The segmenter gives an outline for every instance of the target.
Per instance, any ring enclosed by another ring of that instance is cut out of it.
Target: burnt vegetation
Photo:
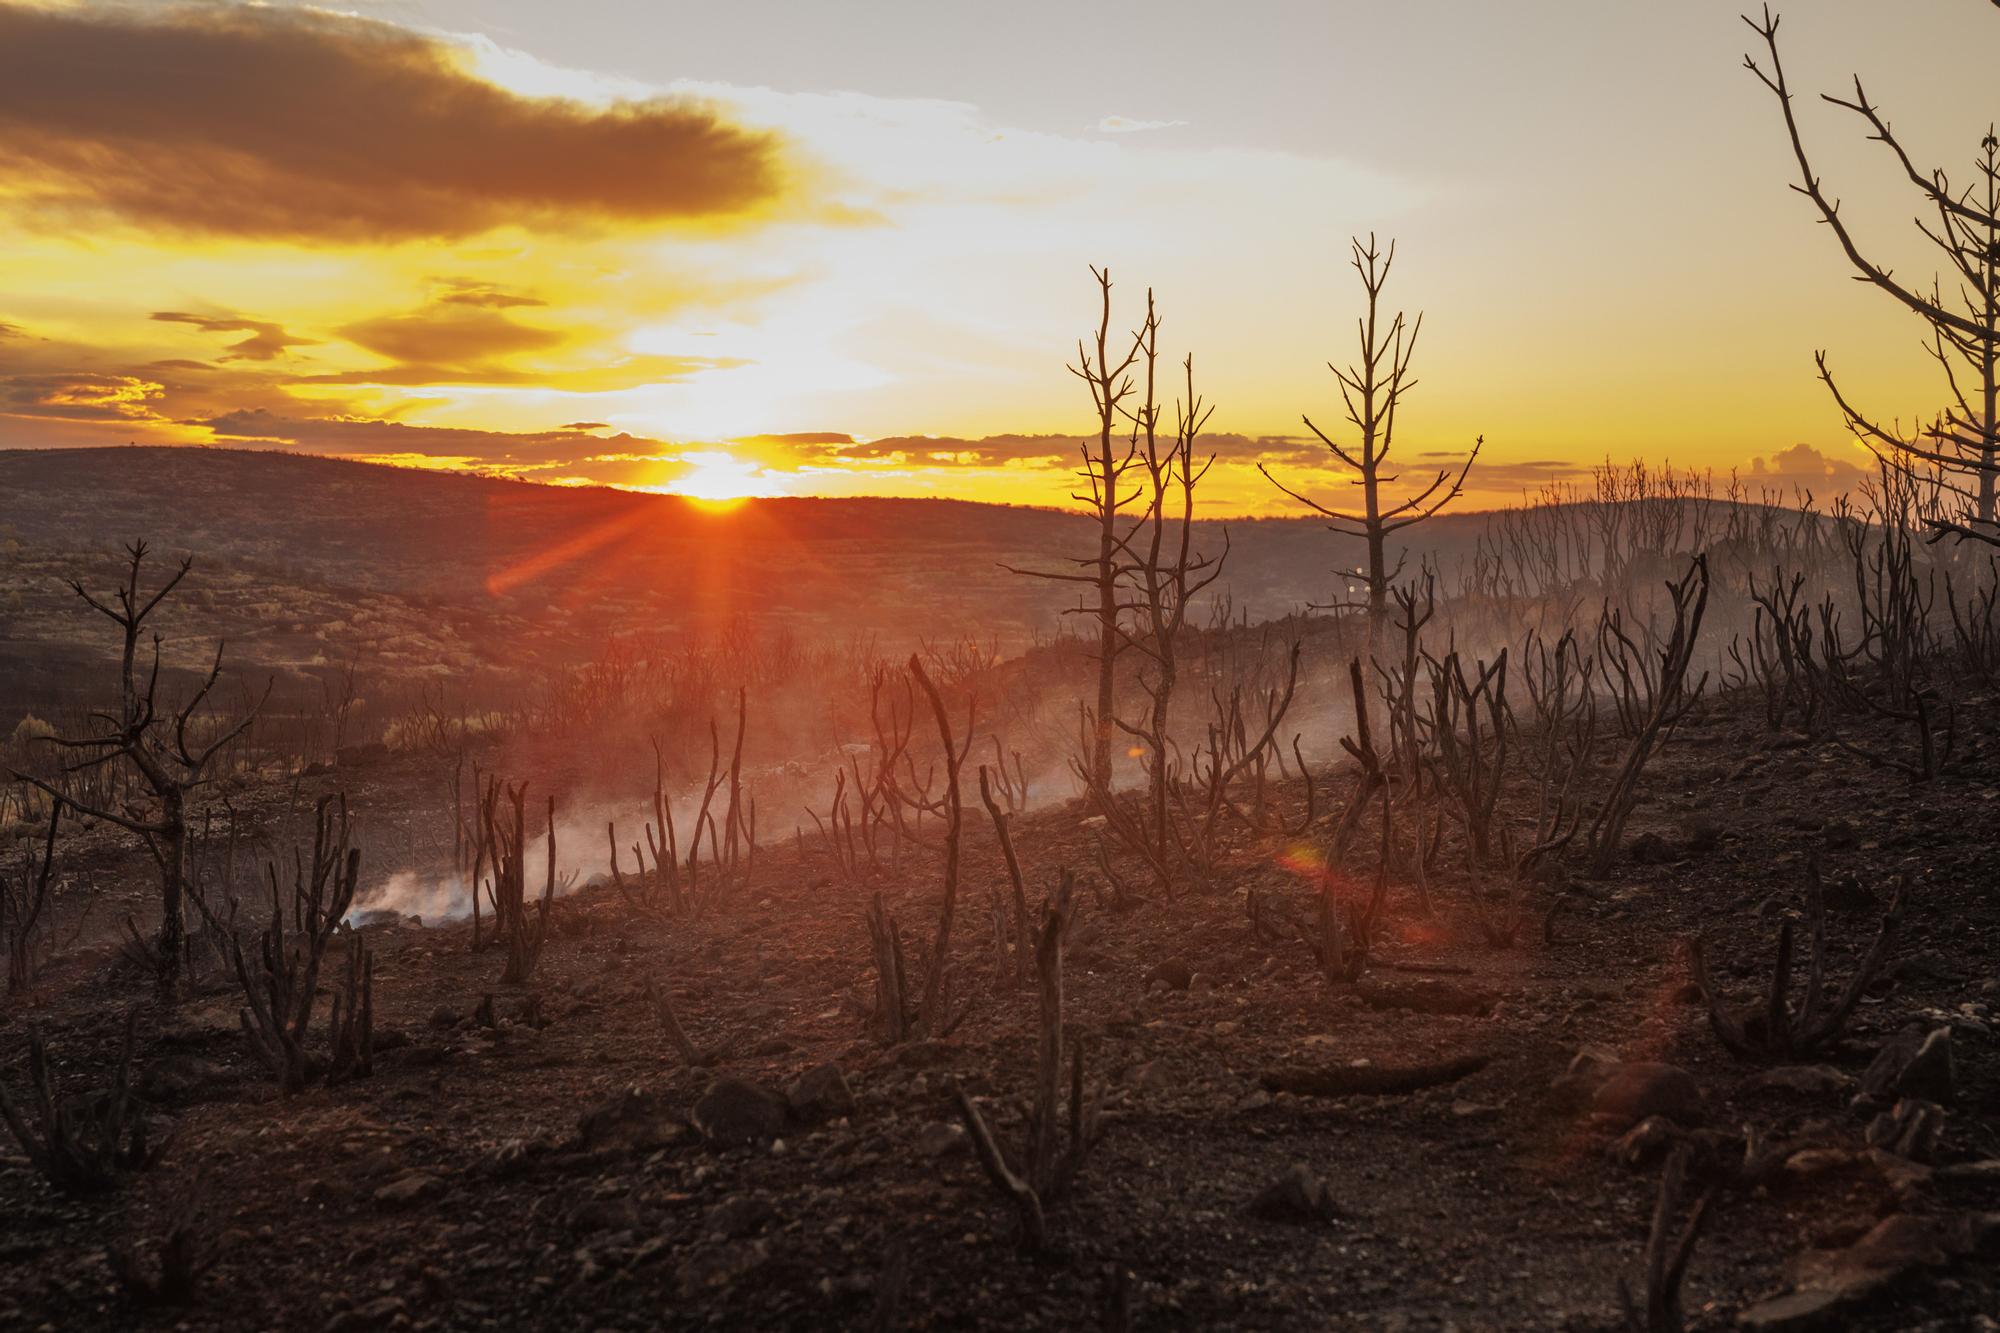
[[[1482,448],[1401,484],[1418,325],[1385,303],[1393,246],[1357,239],[1359,360],[1335,374],[1346,414],[1321,484],[1271,478],[1316,517],[1321,595],[1293,614],[1249,614],[1244,536],[1203,516],[1211,406],[1150,290],[1126,329],[1105,270],[1072,369],[1094,412],[1078,465],[1082,545],[1017,572],[1063,600],[1031,634],[952,613],[805,635],[775,615],[685,633],[623,622],[532,666],[498,630],[472,670],[339,653],[275,683],[207,645],[202,563],[128,545],[105,594],[103,556],[72,552],[73,631],[112,629],[73,690],[25,704],[0,753],[1,1118],[0,1323],[324,1328],[549,1326],[1294,1327],[1745,1328],[1963,1326],[1993,1306],[2000,1177],[1993,1025],[2000,719],[2000,568],[1993,556],[1993,140],[1970,193],[1911,169],[1965,300],[1910,289],[1864,259],[1808,164],[1769,15],[1751,68],[1781,102],[1807,195],[1865,277],[1931,324],[1953,403],[1923,432],[1899,435],[1838,404],[1881,465],[1856,495],[1755,494],[1738,480],[1631,463],[1483,516],[1453,512]],[[540,576],[544,601],[616,586],[616,563]],[[1908,161],[1861,86],[1837,100]],[[932,583],[967,579],[941,541]]]

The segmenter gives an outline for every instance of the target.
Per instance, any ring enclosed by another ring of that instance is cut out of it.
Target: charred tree
[[[1365,543],[1366,606],[1371,643],[1385,625],[1391,585],[1401,573],[1402,560],[1391,569],[1386,556],[1389,537],[1438,513],[1461,495],[1464,481],[1484,442],[1480,437],[1457,470],[1443,468],[1421,489],[1397,501],[1383,493],[1400,475],[1385,471],[1394,447],[1397,411],[1415,382],[1408,373],[1423,316],[1408,321],[1402,311],[1387,316],[1381,298],[1394,260],[1394,242],[1383,252],[1372,233],[1366,243],[1352,239],[1352,265],[1361,278],[1366,307],[1358,323],[1360,360],[1345,370],[1328,363],[1339,383],[1348,420],[1359,433],[1358,443],[1338,444],[1308,417],[1301,418],[1342,468],[1353,474],[1347,482],[1363,492],[1359,512],[1326,506],[1279,481],[1263,463],[1258,468],[1280,491],[1327,519],[1331,531]]]
[[[192,557],[184,557],[173,574],[149,597],[139,586],[148,545],[140,540],[127,546],[127,576],[109,600],[100,600],[75,580],[69,585],[78,598],[118,626],[122,640],[117,711],[102,710],[91,714],[97,729],[90,735],[53,737],[52,743],[79,756],[64,766],[65,776],[123,761],[142,781],[147,800],[125,802],[120,810],[75,800],[45,780],[25,773],[15,775],[53,797],[66,800],[82,816],[111,823],[141,837],[156,862],[160,879],[161,924],[154,943],[156,980],[163,999],[172,1001],[178,989],[186,935],[184,905],[191,877],[189,801],[204,784],[211,761],[256,720],[261,700],[234,723],[215,726],[203,738],[198,716],[221,675],[224,645],[219,642],[209,671],[179,709],[163,709],[159,694],[162,639],[153,633],[150,666],[141,668],[141,644],[149,619],[192,569]]]

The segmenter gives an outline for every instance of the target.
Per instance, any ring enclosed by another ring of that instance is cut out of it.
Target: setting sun
[[[2000,1],[1328,0],[642,4],[621,0],[0,0],[0,1329],[621,1329],[1014,1333],[1205,1328],[1672,1332],[2000,1327],[2000,1136],[1994,1130],[2000,689]]]
[[[732,505],[750,497],[772,493],[763,477],[763,470],[753,463],[721,451],[700,451],[683,455],[683,461],[690,465],[690,470],[658,489],[712,505]]]

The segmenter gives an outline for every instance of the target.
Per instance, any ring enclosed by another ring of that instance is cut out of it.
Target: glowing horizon
[[[1359,296],[1344,259],[1349,232],[1399,240],[1392,304],[1426,316],[1400,449],[1410,476],[1487,439],[1463,506],[1485,509],[1634,456],[1772,488],[1845,489],[1868,463],[1812,376],[1811,351],[1824,345],[1886,416],[1934,412],[1941,389],[1905,315],[1857,284],[1787,184],[1787,152],[1766,95],[1736,63],[1750,35],[1719,2],[1641,14],[1547,0],[1506,8],[1468,4],[1114,8],[1091,20],[1146,58],[1100,70],[1082,38],[1057,45],[1031,88],[1014,76],[1034,15],[1007,34],[917,6],[878,29],[777,0],[703,14],[563,16],[527,3],[411,0],[388,18],[292,7],[0,3],[0,448],[148,442],[270,448],[729,501],[747,495],[928,495],[1063,507],[1089,401],[1063,366],[1094,316],[1088,264],[1109,264],[1123,325],[1156,290],[1168,358],[1190,354],[1215,415],[1209,515],[1299,513],[1255,472],[1260,461],[1329,496],[1342,486],[1298,421],[1339,415],[1328,359],[1346,363]],[[1946,167],[1968,154],[1991,117],[1968,92],[1989,19],[1970,5],[1903,16],[1908,49],[1885,50],[1861,0],[1801,1],[1786,28],[1795,80],[1816,94],[1860,69],[1909,140]],[[1802,107],[1826,171],[1873,242],[1919,257],[1890,162],[1838,110]]]

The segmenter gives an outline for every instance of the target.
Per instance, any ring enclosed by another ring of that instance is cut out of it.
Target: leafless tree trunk
[[[158,699],[161,637],[152,636],[152,661],[142,680],[139,661],[140,640],[148,619],[193,567],[187,556],[160,589],[146,598],[139,585],[148,546],[142,541],[127,545],[127,576],[109,603],[97,599],[75,580],[70,585],[77,596],[119,627],[122,637],[119,711],[93,713],[98,730],[88,736],[51,738],[54,745],[81,756],[63,767],[66,776],[122,760],[138,774],[153,798],[149,807],[126,803],[121,811],[79,802],[39,777],[15,775],[84,815],[125,829],[142,837],[158,865],[161,887],[161,924],[157,938],[157,982],[163,998],[172,1001],[177,991],[186,938],[184,902],[190,878],[188,800],[204,784],[206,768],[220,751],[249,727],[263,704],[253,705],[242,718],[201,738],[197,715],[220,676],[224,646],[219,643],[209,672],[182,707],[163,716]]]
[[[1078,343],[1077,358],[1070,371],[1089,386],[1097,418],[1097,439],[1082,446],[1079,474],[1088,492],[1073,492],[1071,498],[1085,504],[1098,529],[1096,554],[1072,559],[1075,571],[1009,570],[1014,573],[1084,585],[1094,593],[1097,624],[1097,692],[1089,765],[1093,780],[1109,787],[1116,697],[1115,680],[1116,659],[1123,644],[1118,627],[1121,613],[1119,586],[1124,544],[1119,522],[1122,511],[1139,493],[1125,488],[1125,479],[1135,460],[1137,443],[1128,441],[1123,448],[1116,441],[1122,406],[1135,387],[1130,373],[1141,352],[1138,339],[1120,356],[1113,357],[1111,333],[1111,281],[1108,269],[1091,268],[1100,292],[1100,317],[1094,336]]]
[[[1302,420],[1341,465],[1355,474],[1348,483],[1363,490],[1360,513],[1331,508],[1279,482],[1262,463],[1258,468],[1281,491],[1326,518],[1331,531],[1363,541],[1366,549],[1367,612],[1371,644],[1386,622],[1389,590],[1401,571],[1401,560],[1392,570],[1385,559],[1389,537],[1438,513],[1461,494],[1464,481],[1484,442],[1481,436],[1457,470],[1444,468],[1421,490],[1393,503],[1384,496],[1383,487],[1398,477],[1383,471],[1392,454],[1397,411],[1405,394],[1415,385],[1408,372],[1423,316],[1408,322],[1402,312],[1386,317],[1380,300],[1394,260],[1394,243],[1383,252],[1372,233],[1366,243],[1354,238],[1352,263],[1361,280],[1367,306],[1358,324],[1360,361],[1344,371],[1328,363],[1340,385],[1348,419],[1359,432],[1359,445],[1339,445],[1307,417]]]
[[[1143,657],[1139,680],[1147,700],[1144,720],[1136,724],[1117,719],[1117,726],[1144,747],[1148,781],[1147,810],[1144,825],[1151,844],[1145,855],[1163,874],[1176,861],[1169,821],[1174,779],[1170,729],[1172,704],[1181,675],[1180,650],[1190,604],[1220,576],[1228,549],[1212,556],[1195,552],[1192,542],[1196,489],[1214,459],[1196,460],[1196,443],[1212,411],[1195,392],[1191,356],[1183,362],[1187,395],[1178,402],[1174,437],[1163,445],[1158,429],[1161,412],[1155,389],[1158,320],[1149,294],[1147,319],[1139,337],[1146,384],[1144,403],[1134,414],[1134,432],[1147,500],[1145,516],[1121,543],[1129,554],[1124,572],[1130,584],[1135,626],[1119,631],[1122,642]]]

